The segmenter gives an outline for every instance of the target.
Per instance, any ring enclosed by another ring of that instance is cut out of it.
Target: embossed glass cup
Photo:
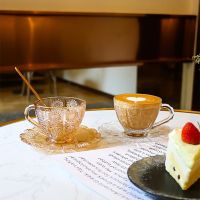
[[[151,95],[145,94],[119,94],[121,95],[116,95],[114,98],[114,106],[118,119],[120,123],[123,127],[125,131],[125,135],[126,134],[130,136],[143,136],[147,135],[149,131],[153,128],[163,124],[167,122],[172,119],[174,115],[174,111],[172,107],[170,105],[166,104],[162,104],[162,99],[159,97]],[[164,119],[155,123],[157,117],[161,108],[165,108],[169,111],[169,115]]]
[[[85,113],[86,107],[86,101],[84,100],[72,97],[50,97],[46,98],[43,98],[41,103],[39,100],[25,108],[24,114],[26,119],[41,130],[42,134],[44,134],[54,143],[75,143],[75,134],[74,134],[79,127],[81,123]],[[31,110],[35,110],[35,114],[37,121],[28,115]]]

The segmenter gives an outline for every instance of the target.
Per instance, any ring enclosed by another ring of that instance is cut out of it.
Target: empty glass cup
[[[86,107],[86,101],[78,98],[72,97],[49,97],[47,98],[43,98],[42,101],[39,100],[25,108],[24,114],[26,119],[34,125],[41,129],[42,133],[46,135],[48,139],[55,143],[76,143],[75,132],[79,127],[81,123],[85,113]],[[31,110],[35,110],[35,114],[37,121],[28,115]]]

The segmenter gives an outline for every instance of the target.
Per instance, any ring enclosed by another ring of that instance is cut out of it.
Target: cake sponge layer
[[[181,187],[184,190],[188,189],[191,185],[199,179],[200,175],[200,145],[196,145],[188,144],[184,143],[181,138],[181,129],[176,129],[169,134],[169,139],[166,156],[166,160],[165,165],[166,169],[170,174],[177,182]]]

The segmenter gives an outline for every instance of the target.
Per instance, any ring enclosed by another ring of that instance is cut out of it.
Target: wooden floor
[[[24,109],[27,105],[32,104],[36,99],[33,94],[28,102],[26,95],[21,95],[22,84],[21,80],[13,80],[9,82],[2,81],[0,85],[0,122],[15,119],[22,116]],[[113,107],[113,96],[109,95],[90,89],[65,81],[57,79],[57,84],[58,96],[71,96],[80,98],[86,100],[87,104],[87,108],[98,108]],[[41,97],[54,96],[50,89],[49,81],[45,78],[40,78],[40,80],[34,80],[32,84],[41,96]],[[4,118],[5,115],[5,120]]]

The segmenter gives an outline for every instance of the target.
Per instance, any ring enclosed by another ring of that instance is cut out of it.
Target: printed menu
[[[155,155],[161,155],[165,153],[166,149],[166,144],[154,142],[149,143],[140,143],[132,145],[120,146],[112,148],[108,148],[104,149],[81,152],[72,153],[63,155],[61,161],[65,168],[82,183],[106,199],[116,200],[118,199],[122,200],[145,199],[152,199],[149,195],[136,187],[132,184],[128,178],[127,173],[128,168],[133,162],[143,158]]]

